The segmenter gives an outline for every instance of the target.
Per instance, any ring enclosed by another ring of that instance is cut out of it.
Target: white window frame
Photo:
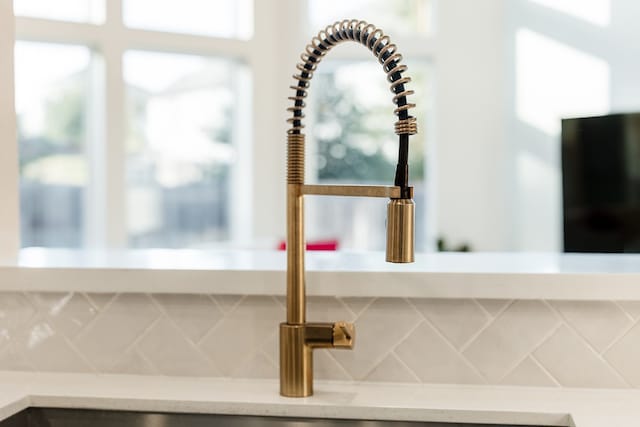
[[[306,2],[297,0],[254,0],[254,33],[250,41],[127,28],[123,23],[122,0],[105,0],[105,21],[101,24],[80,23],[25,17],[13,17],[12,0],[0,0],[0,135],[0,191],[3,207],[0,213],[0,258],[5,259],[17,258],[20,246],[18,170],[15,113],[13,90],[13,47],[16,40],[22,40],[83,45],[92,49],[98,62],[96,72],[105,74],[100,75],[102,96],[94,107],[106,117],[103,127],[91,129],[90,136],[103,139],[87,145],[102,151],[88,156],[104,160],[92,163],[91,192],[102,196],[89,201],[86,246],[90,248],[125,248],[127,241],[126,213],[125,146],[126,118],[123,111],[126,90],[122,70],[122,59],[125,51],[134,49],[232,58],[247,64],[252,73],[251,109],[240,114],[242,137],[251,142],[239,154],[245,160],[238,165],[233,212],[240,214],[232,234],[236,244],[284,236],[285,224],[285,181],[286,123],[289,89],[296,63],[305,45],[317,31],[309,28]],[[393,37],[405,58],[418,58],[434,62],[435,55],[433,37]],[[330,54],[332,59],[373,59],[366,49],[343,51],[338,49]],[[381,72],[381,85],[386,83]]]

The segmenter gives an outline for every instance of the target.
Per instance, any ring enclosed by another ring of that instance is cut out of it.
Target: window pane
[[[20,159],[21,213],[21,237],[23,246],[79,247],[83,244],[84,201],[88,175],[88,164],[85,151],[89,81],[90,51],[87,47],[25,42],[17,42],[15,50],[16,97]]]
[[[230,239],[230,203],[229,196],[232,165],[236,158],[233,124],[238,95],[235,86],[241,70],[239,65],[228,60],[186,55],[134,51],[125,53],[124,68],[127,90],[127,112],[129,119],[127,147],[127,191],[129,244],[134,247],[181,247]]]
[[[393,113],[392,95],[381,67],[374,61],[358,62],[326,61],[314,75],[313,87],[311,91],[313,115],[310,126],[315,150],[313,158],[318,181],[325,183],[362,183],[392,185],[398,156],[398,138],[392,130],[396,117]],[[325,239],[340,238],[339,246],[354,249],[383,250],[385,243],[386,200],[358,198],[309,198],[309,234],[311,238]],[[422,246],[425,208],[424,164],[424,118],[426,107],[423,101],[411,113],[418,118],[420,134],[411,138],[409,154],[410,184],[415,187],[416,215],[416,247]],[[429,99],[427,92],[427,63],[410,64],[408,75],[414,79],[409,86],[418,94],[411,97],[411,101]]]
[[[162,0],[124,0],[124,22],[129,27],[161,31],[194,34],[219,37],[249,39],[253,33],[253,0]]]
[[[381,28],[388,34],[428,34],[433,31],[432,16],[433,0],[352,0],[348,1],[340,0],[309,0],[309,17],[313,28],[321,29],[335,21],[354,18],[363,19]]]
[[[53,1],[33,0],[14,0],[14,11],[17,16],[24,16],[67,21],[82,22],[100,23],[104,21],[104,0],[57,0]]]

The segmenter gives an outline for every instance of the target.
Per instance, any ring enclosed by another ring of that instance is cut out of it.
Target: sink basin
[[[498,427],[497,425],[481,424],[426,422],[384,421],[352,420],[299,418],[228,415],[161,413],[156,413],[125,411],[73,409],[28,408],[0,422],[0,427],[151,427],[214,427],[218,426],[231,427],[251,426],[278,427],[382,427]],[[517,427],[515,426],[500,425],[504,427]]]

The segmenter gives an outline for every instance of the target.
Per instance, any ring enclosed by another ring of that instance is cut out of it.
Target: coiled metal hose
[[[302,134],[305,102],[312,77],[323,57],[336,45],[345,41],[355,41],[367,47],[377,58],[387,76],[393,96],[393,102],[396,106],[394,112],[398,118],[394,126],[396,134],[400,137],[399,157],[395,184],[404,188],[407,187],[408,175],[408,136],[418,133],[416,119],[408,113],[415,105],[407,101],[407,96],[412,95],[415,91],[406,89],[405,85],[411,81],[410,77],[401,75],[408,69],[406,65],[400,64],[402,57],[396,46],[382,30],[373,25],[361,20],[343,20],[328,26],[317,34],[306,47],[300,57],[302,61],[295,66],[299,72],[292,77],[297,81],[295,85],[290,86],[296,93],[288,98],[294,105],[286,109],[293,114],[286,121],[292,125],[288,131],[288,175],[287,182],[293,184],[304,184],[304,150],[305,140],[303,132]]]

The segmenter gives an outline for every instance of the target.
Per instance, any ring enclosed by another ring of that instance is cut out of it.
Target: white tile
[[[483,309],[472,299],[430,299],[412,299],[411,301],[424,317],[430,321],[455,347],[459,349],[484,327],[487,325],[490,319]]]
[[[283,308],[286,309],[287,307],[287,298],[284,296],[273,296],[273,297],[278,304]]]
[[[640,387],[640,323],[638,323],[625,335],[614,344],[604,355],[605,359],[630,383],[635,387]]]
[[[85,295],[88,299],[98,310],[102,310],[104,307],[116,297],[116,293],[86,293]]]
[[[362,312],[367,307],[373,302],[374,298],[366,297],[343,297],[339,299],[358,317]]]
[[[504,299],[477,299],[476,302],[480,304],[492,317],[496,316],[502,311],[510,304],[511,304],[512,300]]]
[[[625,313],[615,304],[609,301],[551,301],[552,306],[557,309],[566,320],[579,333],[599,352],[604,351],[620,333],[631,325],[631,321]]]
[[[69,338],[75,337],[97,314],[97,310],[84,295],[77,293],[38,293],[30,294],[30,297],[36,307],[47,317],[49,322],[57,331],[62,333]]]
[[[35,367],[27,362],[23,354],[22,354],[15,349],[13,344],[12,346],[11,344],[6,346],[0,352],[0,370],[4,370],[31,371],[35,370]]]
[[[171,319],[188,339],[196,343],[216,324],[222,319],[223,313],[213,300],[206,295],[184,294],[157,294],[152,296]]]
[[[352,380],[351,376],[348,374],[340,364],[336,362],[335,358],[330,355],[329,352],[348,351],[350,350],[335,349],[333,350],[323,349],[314,350],[313,362],[314,368],[314,377],[318,379],[329,380],[338,380],[345,381]]]
[[[558,385],[530,356],[528,356],[508,374],[500,382],[499,384],[524,386],[543,387],[557,387]]]
[[[258,352],[249,359],[243,365],[238,368],[238,373],[233,377],[240,378],[248,378],[271,379],[279,378],[279,374],[278,367],[268,358],[262,353]]]
[[[366,381],[385,382],[417,383],[419,381],[414,373],[408,369],[406,365],[399,360],[395,354],[391,353],[376,366],[369,374],[366,378]]]
[[[345,307],[336,297],[311,297],[307,299],[307,321],[312,322],[327,322],[332,323],[338,321],[354,321],[354,316],[350,310]]]
[[[502,313],[485,329],[474,340],[463,353],[466,357],[489,381],[494,383],[500,380],[510,371],[546,337],[553,331],[560,322],[556,315],[541,301],[529,301],[521,300],[512,304]]]
[[[272,297],[264,296],[248,296],[240,302],[234,310],[226,315],[203,339],[198,345],[214,363],[224,376],[231,376],[261,349],[263,345],[278,333],[280,323],[285,320],[285,311]]]
[[[608,364],[593,351],[583,340],[566,326],[562,325],[552,336],[537,348],[533,354],[536,359],[563,387],[625,388],[626,384],[618,377]]]
[[[153,367],[141,356],[138,353],[135,349],[130,349],[117,358],[114,364],[104,371],[107,373],[138,375],[158,375],[161,373]]]
[[[137,340],[161,314],[147,295],[141,294],[120,294],[95,320],[89,327],[84,329],[74,341],[75,345],[86,358],[91,361],[98,370],[105,371],[112,367],[124,351]]]
[[[428,323],[424,322],[414,331],[395,349],[395,353],[423,382],[436,383],[463,384],[481,384],[485,382],[482,378],[458,352],[449,342],[444,339]]]
[[[180,329],[167,319],[161,319],[150,328],[136,345],[138,351],[157,371],[164,375],[191,376],[218,376],[221,374],[206,357],[199,351],[197,347],[185,338]]]
[[[238,304],[242,300],[243,296],[241,295],[212,295],[211,297],[216,301],[224,313],[228,313],[232,311]]]
[[[261,351],[276,364],[279,364],[279,331],[276,331],[274,334],[270,335],[268,339],[264,342],[260,348]]]
[[[36,310],[28,299],[22,294],[15,292],[4,292],[0,294],[0,346],[9,340],[15,332],[24,326],[26,326],[36,313]]]
[[[640,301],[617,301],[617,304],[628,314],[635,320],[640,319]]]
[[[93,372],[92,368],[84,361],[61,334],[59,333],[45,321],[36,321],[15,340],[16,344],[19,348],[20,353],[24,356],[26,363],[33,366],[40,371],[73,372]]]
[[[336,351],[332,354],[336,359],[355,380],[362,380],[421,320],[421,316],[404,299],[388,298],[382,298],[375,301],[361,314],[356,322],[356,338],[354,350]]]

